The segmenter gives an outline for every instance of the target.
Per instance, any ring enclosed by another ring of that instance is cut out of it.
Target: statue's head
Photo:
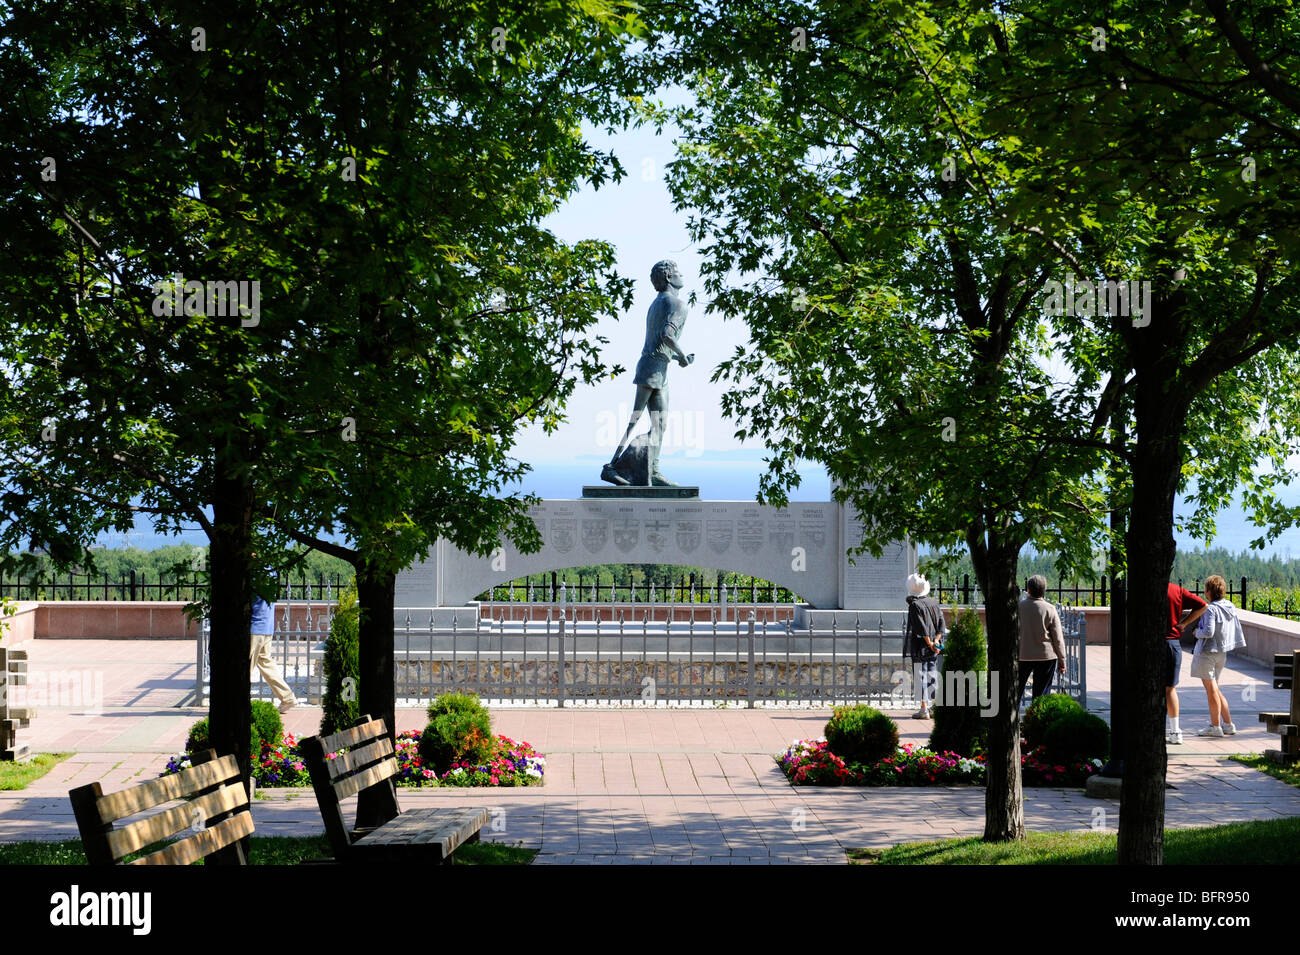
[[[681,274],[674,260],[661,260],[652,267],[651,274],[652,285],[656,290],[661,292],[667,289],[670,284],[677,288],[682,286]]]

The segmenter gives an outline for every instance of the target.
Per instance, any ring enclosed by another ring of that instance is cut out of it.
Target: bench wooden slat
[[[103,823],[110,823],[127,816],[211,787],[232,779],[238,781],[240,777],[234,756],[223,756],[216,760],[196,766],[182,773],[166,776],[102,797],[98,801],[98,810]]]
[[[320,743],[325,753],[336,752],[343,747],[349,747],[361,742],[370,740],[382,735],[387,735],[387,729],[382,719],[376,719],[338,732],[328,737],[321,738]]]
[[[488,820],[488,810],[480,808],[437,808],[405,812],[396,819],[359,840],[352,848],[377,854],[402,846],[425,846],[432,851],[436,849],[442,858],[449,856],[461,845],[475,836]]]
[[[395,775],[397,767],[394,758],[385,762],[377,764],[359,773],[339,780],[333,783],[334,791],[337,799],[341,800],[383,780]]]
[[[394,751],[390,738],[386,735],[381,738],[365,745],[351,750],[327,761],[327,766],[332,780],[362,768],[385,757],[394,755]]]
[[[188,802],[111,832],[107,836],[110,848],[115,859],[120,859],[130,853],[160,840],[168,838],[192,825],[196,808],[201,814],[201,819],[205,821],[248,804],[248,798],[243,786],[236,782]]]
[[[210,828],[203,830],[186,839],[173,844],[134,862],[135,865],[188,865],[253,833],[254,829],[251,812],[240,812]]]

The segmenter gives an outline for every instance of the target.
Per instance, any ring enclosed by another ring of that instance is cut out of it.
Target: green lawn
[[[69,757],[71,753],[56,753],[52,754],[35,754],[27,762],[0,762],[0,790],[20,790],[49,772],[51,768]]]
[[[1114,865],[1116,857],[1116,834],[1096,832],[1059,832],[1055,833],[1029,833],[1023,842],[986,843],[975,837],[930,842],[902,844],[886,850],[848,849],[850,863],[893,865]],[[1170,865],[1219,865],[1230,864],[1293,865],[1300,856],[1300,817],[1201,828],[1165,830],[1164,863]]]
[[[251,840],[250,865],[295,865],[305,860],[329,858],[332,854],[326,837],[263,837],[253,836]],[[0,845],[0,865],[87,865],[80,839],[59,842],[28,842]],[[458,849],[453,857],[457,865],[526,865],[532,862],[538,850],[498,843],[481,842],[464,845]],[[156,850],[159,846],[148,847],[150,851]],[[138,853],[127,858],[138,858]]]
[[[1295,763],[1285,766],[1270,762],[1262,754],[1242,754],[1228,757],[1245,765],[1250,766],[1291,785],[1300,787],[1300,763]]]

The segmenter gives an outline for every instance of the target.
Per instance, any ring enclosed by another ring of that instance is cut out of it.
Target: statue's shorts
[[[640,359],[637,366],[634,383],[652,388],[663,388],[666,384],[666,374],[668,366],[668,361],[653,355],[643,355]]]

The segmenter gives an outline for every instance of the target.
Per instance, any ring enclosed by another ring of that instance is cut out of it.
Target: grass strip
[[[1102,832],[1027,833],[1025,840],[991,844],[974,837],[928,842],[905,843],[886,849],[847,849],[850,864],[907,865],[1115,865],[1117,834]],[[1294,865],[1300,854],[1300,817],[1226,824],[1221,826],[1165,830],[1164,863],[1168,865]]]

